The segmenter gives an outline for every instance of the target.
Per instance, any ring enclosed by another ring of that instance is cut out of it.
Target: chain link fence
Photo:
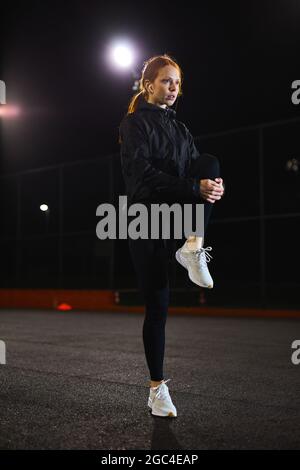
[[[226,192],[222,200],[214,207],[211,221],[205,239],[205,244],[213,247],[213,259],[209,266],[215,285],[214,290],[197,289],[188,279],[185,271],[175,260],[170,260],[170,271],[171,301],[178,305],[184,299],[185,304],[236,305],[287,308],[298,308],[300,303],[298,293],[300,286],[299,266],[300,214],[300,190],[298,164],[300,160],[300,118],[216,133],[196,138],[195,142],[201,152],[207,152],[218,156],[226,186]],[[108,202],[118,207],[118,197],[125,194],[119,154],[115,154],[96,159],[58,165],[0,176],[0,206],[1,220],[0,245],[1,249],[0,288],[111,289],[135,296],[137,284],[129,253],[127,240],[99,240],[96,235],[96,226],[99,219],[95,213],[99,204]],[[40,204],[48,204],[48,212],[40,210]]]

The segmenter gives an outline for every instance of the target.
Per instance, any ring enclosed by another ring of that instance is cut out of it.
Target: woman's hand
[[[217,200],[220,200],[224,193],[223,180],[222,178],[215,178],[215,180],[208,179],[204,179],[200,180],[199,185],[200,183],[200,193],[203,199],[209,202],[213,203]]]

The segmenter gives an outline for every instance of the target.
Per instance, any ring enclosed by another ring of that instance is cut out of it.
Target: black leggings
[[[146,359],[152,381],[158,381],[163,380],[163,366],[165,346],[165,326],[167,317],[169,302],[169,285],[168,270],[169,252],[164,239],[140,239],[134,240],[128,237],[130,252],[137,278],[140,292],[142,293],[145,304],[145,316],[143,326],[143,340]],[[200,157],[192,162],[188,176],[197,177],[200,179],[214,179],[220,176],[220,167],[219,160],[214,156],[202,153]],[[213,204],[203,200],[199,200],[198,203],[204,203],[204,234],[206,230],[212,210]]]

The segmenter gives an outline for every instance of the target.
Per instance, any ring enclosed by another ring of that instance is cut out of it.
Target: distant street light
[[[20,109],[18,106],[3,104],[4,105],[0,105],[0,118],[12,118],[20,115]]]

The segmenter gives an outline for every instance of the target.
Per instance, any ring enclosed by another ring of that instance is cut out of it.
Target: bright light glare
[[[0,106],[0,119],[1,117],[6,118],[12,118],[20,115],[20,109],[18,106],[10,105],[6,105],[6,104]]]
[[[133,49],[129,44],[123,43],[116,43],[111,46],[110,51],[111,60],[119,67],[126,68],[132,65],[134,56]]]
[[[122,67],[127,67],[132,64],[132,53],[130,49],[126,46],[116,46],[114,49],[113,54],[113,58],[116,63]]]
[[[40,206],[40,210],[43,211],[47,211],[48,209],[48,205],[46,204],[41,204]]]

